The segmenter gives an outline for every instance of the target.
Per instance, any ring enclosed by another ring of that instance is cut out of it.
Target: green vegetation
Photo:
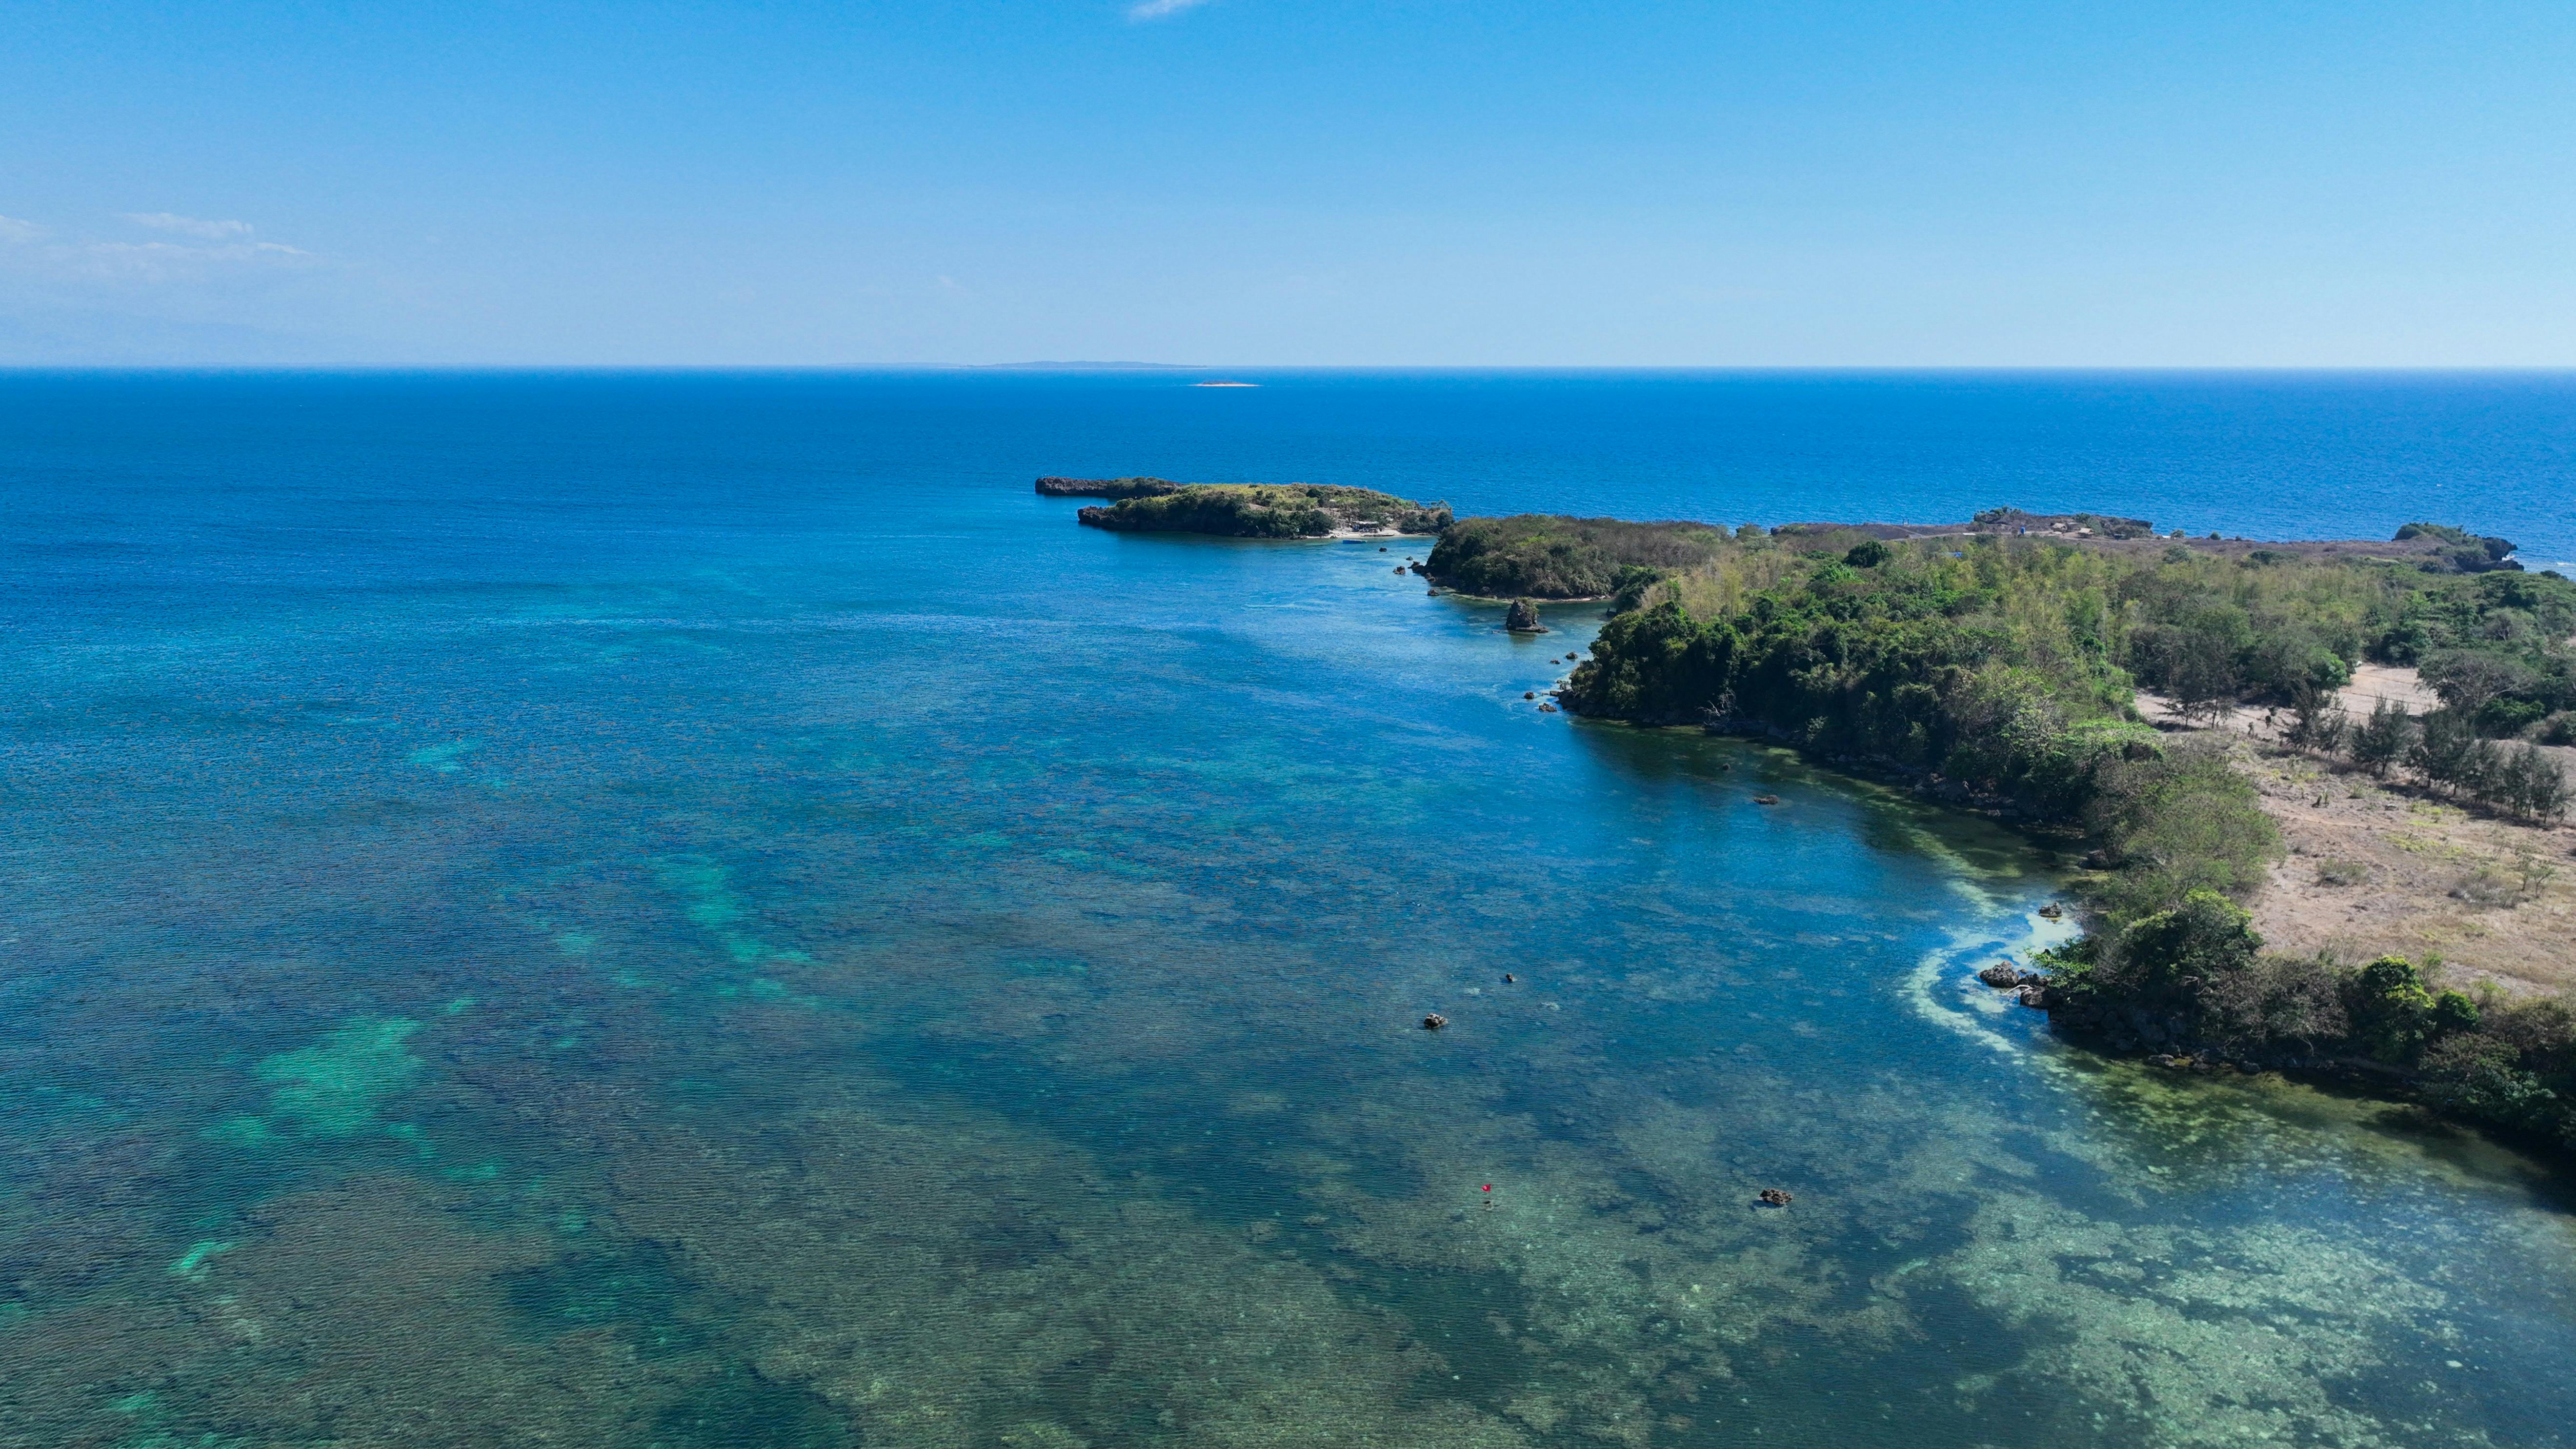
[[[2133,922],[2115,934],[2099,931],[2040,959],[2050,970],[2047,1003],[2059,1019],[2107,1036],[2119,1047],[2158,1046],[2201,1058],[2362,1069],[2404,1087],[2435,1112],[2563,1152],[2576,1150],[2576,1012],[2558,1000],[2511,1000],[2488,988],[2478,998],[2438,987],[2439,961],[2418,965],[2393,955],[2347,969],[2326,960],[2262,952],[2243,909],[2214,891],[2198,890],[2172,909]]]
[[[1382,528],[1401,533],[1428,534],[1450,527],[1451,512],[1444,504],[1421,505],[1387,494],[1359,488],[1298,484],[1192,484],[1168,491],[1127,497],[1112,506],[1081,508],[1078,519],[1085,525],[1120,531],[1181,532],[1252,538],[1323,537],[1340,528]]]
[[[1815,752],[1948,782],[1958,791],[2006,798],[2019,813],[2062,818],[2081,810],[2106,762],[2159,756],[2158,736],[2128,713],[2129,681],[2118,665],[2120,615],[2113,594],[2121,563],[2107,554],[1980,539],[1963,551],[1870,539],[1802,538],[1828,547],[1795,552],[1776,536],[1720,544],[1708,563],[1654,583],[1635,609],[1615,614],[1570,683],[1569,702],[1578,712],[1662,723],[1698,722],[1763,731]]]
[[[1690,522],[1632,523],[1614,519],[1534,515],[1463,519],[1446,531],[1425,564],[1431,581],[1475,596],[1571,599],[1636,596],[1665,575],[1707,564],[1729,543],[1725,530]]]
[[[2356,968],[2266,953],[2243,905],[2281,854],[2278,831],[2214,737],[2167,737],[2139,722],[2133,691],[2152,686],[2189,713],[2215,717],[2238,705],[2270,706],[2288,744],[2528,819],[2563,815],[2570,787],[2558,767],[2530,744],[2571,718],[2576,582],[2493,567],[2503,556],[2477,540],[2476,558],[2418,563],[2307,556],[2286,548],[2231,558],[2184,545],[2102,548],[2028,535],[1883,540],[1864,530],[1810,527],[1717,540],[1705,561],[1658,576],[1608,622],[1565,697],[1578,713],[1764,734],[1837,762],[1907,776],[1937,796],[2079,831],[2099,848],[2084,938],[2047,955],[2046,1003],[2062,1023],[2124,1049],[2151,1048],[2252,1063],[2361,1064],[2454,1116],[2576,1147],[2576,1020],[2560,1005],[2469,1000],[2394,957]],[[2362,662],[2416,663],[2445,704],[2421,720],[2384,704],[2366,721],[2347,720],[2332,694]]]
[[[2265,868],[2282,855],[2278,828],[2261,807],[2254,786],[2229,765],[2223,753],[2206,742],[2185,740],[2144,758],[2109,760],[2095,773],[2082,818],[2092,838],[2102,841],[2106,860],[2118,865],[2095,890],[2095,903],[2109,917],[2137,918],[2187,899],[2197,891],[2244,899],[2263,883]]]
[[[2446,545],[2442,557],[2459,572],[2470,573],[2518,567],[2508,562],[2517,545],[2503,538],[2475,535],[2458,527],[2413,521],[2402,526],[2393,537],[2398,541],[2430,537]]]
[[[2277,555],[2235,561],[2177,543],[2145,552],[2116,552],[2031,536],[1882,541],[1861,530],[1811,526],[1744,539],[1705,529],[1690,536],[1705,558],[1646,581],[1608,625],[1572,684],[1570,703],[1581,712],[1636,720],[1753,726],[1812,751],[1940,778],[2036,817],[2075,818],[2109,785],[2134,794],[2142,777],[2168,772],[2204,799],[2224,772],[2167,759],[2160,737],[2135,721],[2134,688],[2156,689],[2187,715],[2214,717],[2245,703],[2288,711],[2292,741],[2383,773],[2404,766],[2432,787],[2533,818],[2565,810],[2565,786],[2543,756],[2499,736],[2547,737],[2576,718],[2576,581],[2510,571],[2439,575],[2403,564]],[[2421,722],[2384,712],[2357,726],[2332,705],[2332,694],[2364,660],[2418,665],[2446,706]],[[1471,520],[1452,530],[1442,549],[1481,524],[1516,525],[1520,520]]]

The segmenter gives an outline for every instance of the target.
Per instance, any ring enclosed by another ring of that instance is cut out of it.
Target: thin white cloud
[[[311,257],[310,253],[284,244],[265,242],[232,242],[210,247],[166,242],[135,243],[92,241],[77,249],[56,249],[63,259],[87,275],[155,282],[192,279],[247,266],[294,266]]]
[[[1166,18],[1198,7],[1209,0],[1141,0],[1130,6],[1126,13],[1130,21],[1146,21]]]
[[[207,220],[165,213],[122,213],[122,219],[153,229],[173,232],[214,241],[249,237],[254,229],[249,224],[236,220]]]
[[[47,229],[39,224],[0,215],[0,241],[27,242],[37,240],[47,234]]]

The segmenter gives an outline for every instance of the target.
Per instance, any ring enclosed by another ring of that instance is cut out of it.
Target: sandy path
[[[2415,668],[2363,664],[2355,667],[2352,681],[2338,692],[2338,698],[2349,715],[2357,720],[2367,717],[2381,700],[2391,701],[2419,715],[2440,707],[2440,698],[2422,684]]]

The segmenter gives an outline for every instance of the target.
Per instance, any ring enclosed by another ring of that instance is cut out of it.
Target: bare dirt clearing
[[[2444,960],[2448,985],[2489,979],[2510,992],[2552,994],[2576,988],[2576,827],[2527,825],[2462,808],[2408,785],[2385,783],[2280,745],[2275,722],[2261,710],[2236,709],[2203,730],[2224,736],[2239,768],[2256,784],[2290,851],[2251,906],[2257,927],[2270,949],[2296,954],[2327,953],[2348,964],[2394,953],[2421,962],[2428,954]],[[2365,665],[2344,693],[2344,707],[2358,719],[2383,697],[2420,711],[2437,703],[2409,670]],[[2169,701],[2141,692],[2140,713],[2164,728],[2183,728]],[[2576,750],[2549,750],[2565,768]]]

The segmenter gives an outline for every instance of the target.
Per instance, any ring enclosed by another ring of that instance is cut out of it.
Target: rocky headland
[[[1114,505],[1083,507],[1078,514],[1080,524],[1115,531],[1189,533],[1224,537],[1285,539],[1439,534],[1453,525],[1452,511],[1442,502],[1425,505],[1374,490],[1312,484],[1188,484],[1125,495]],[[1159,484],[1163,480],[1118,480]]]
[[[1188,485],[1151,476],[1137,476],[1112,479],[1093,479],[1047,476],[1035,479],[1035,491],[1040,495],[1054,497],[1090,497],[1117,500],[1173,493]]]

